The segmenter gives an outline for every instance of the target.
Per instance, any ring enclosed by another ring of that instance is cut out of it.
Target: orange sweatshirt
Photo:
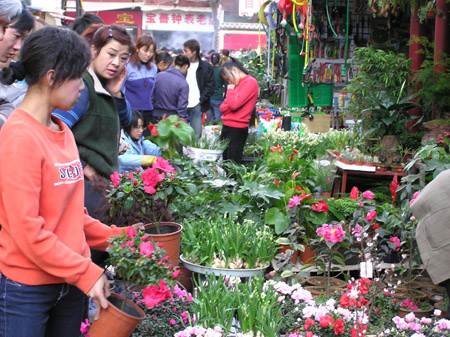
[[[2,227],[0,231],[0,269],[3,274],[12,280],[29,285],[37,285],[57,283],[68,283],[76,286],[85,293],[89,291],[104,271],[91,261],[89,246],[103,250],[108,246],[106,239],[122,232],[124,228],[109,227],[90,217],[84,209],[84,187],[83,172],[73,134],[63,122],[56,120],[63,131],[54,131],[46,127],[23,110],[16,109],[4,125],[0,133],[0,223]]]
[[[238,85],[233,89],[227,89],[226,97],[220,108],[220,112],[223,114],[222,119],[224,125],[226,126],[238,128],[244,128],[248,127],[252,112],[254,111],[258,96],[259,90],[258,83],[251,75],[247,75],[240,80]]]

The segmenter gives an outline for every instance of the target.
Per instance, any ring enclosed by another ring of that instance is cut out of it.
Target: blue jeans
[[[222,121],[222,115],[220,111],[220,107],[223,102],[223,100],[210,100],[211,109],[207,112],[209,112],[209,118],[211,122],[211,124],[215,125]]]
[[[0,273],[0,337],[80,337],[80,326],[82,321],[84,305],[86,296],[76,287],[64,283],[33,286],[22,284],[11,280]]]
[[[202,116],[201,105],[199,104],[194,107],[190,108],[187,110],[189,118],[190,124],[194,130],[197,138],[200,138],[202,133]]]

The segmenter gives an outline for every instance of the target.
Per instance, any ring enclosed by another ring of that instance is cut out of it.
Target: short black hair
[[[190,62],[188,57],[184,55],[177,55],[174,60],[174,65],[180,67],[186,65],[190,66]]]
[[[15,81],[25,79],[29,86],[36,84],[48,71],[54,69],[55,75],[53,86],[60,84],[66,80],[80,78],[86,70],[91,61],[91,55],[89,46],[79,35],[68,29],[51,26],[47,26],[32,33],[26,38],[20,51],[20,61],[12,63],[2,71],[2,83],[10,85]]]
[[[161,50],[157,52],[155,56],[155,64],[157,64],[161,62],[172,64],[173,60],[172,56],[166,51]]]
[[[80,17],[76,18],[74,22],[73,21],[72,30],[73,30],[80,35],[91,25],[93,24],[104,23],[104,22],[98,15],[90,13],[85,13]]]
[[[193,52],[195,51],[197,52],[196,55],[199,59],[200,57],[200,45],[199,41],[198,41],[194,39],[191,39],[184,42],[183,47],[190,49],[192,53]]]
[[[144,121],[143,115],[139,111],[135,110],[132,110],[131,113],[131,120],[129,125],[123,128],[124,132],[128,135],[130,135],[132,129],[137,127],[139,119],[143,120]]]
[[[35,24],[35,19],[31,12],[28,10],[25,4],[23,4],[23,9],[17,21],[15,22],[10,27],[15,29],[21,33],[25,33],[29,32],[34,28]]]

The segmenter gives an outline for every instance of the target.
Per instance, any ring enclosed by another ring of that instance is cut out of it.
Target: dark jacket
[[[159,72],[156,76],[155,84],[153,94],[153,116],[157,117],[161,117],[164,115],[178,114],[182,118],[187,118],[187,110],[189,91],[189,87],[184,75],[176,68],[171,67],[164,72]]]
[[[213,94],[215,86],[215,81],[213,69],[212,65],[200,59],[198,68],[196,74],[197,82],[200,92],[200,99],[201,109],[203,113],[210,109],[210,98]]]

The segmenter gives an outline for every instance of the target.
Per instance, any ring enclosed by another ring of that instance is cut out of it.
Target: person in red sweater
[[[13,71],[17,79],[26,79],[29,88],[21,105],[11,115],[0,132],[0,223],[2,227],[0,234],[0,336],[17,337],[31,336],[36,337],[78,337],[82,319],[86,293],[97,303],[97,318],[101,309],[108,307],[109,286],[103,269],[92,262],[89,247],[106,250],[109,237],[121,233],[125,228],[109,227],[90,217],[84,207],[84,176],[76,144],[71,130],[60,120],[50,114],[56,109],[69,110],[73,108],[84,86],[82,76],[91,61],[89,46],[74,31],[48,26],[33,33],[27,38],[21,51],[20,60]],[[140,229],[142,224],[134,224],[134,229]]]
[[[220,76],[228,83],[226,97],[220,108],[222,115],[223,126],[220,138],[229,140],[229,144],[223,154],[223,159],[226,160],[230,159],[240,164],[242,160],[243,151],[248,135],[249,122],[253,113],[259,92],[259,88],[256,79],[252,77],[239,61],[231,57],[229,61],[223,64],[220,70]]]

